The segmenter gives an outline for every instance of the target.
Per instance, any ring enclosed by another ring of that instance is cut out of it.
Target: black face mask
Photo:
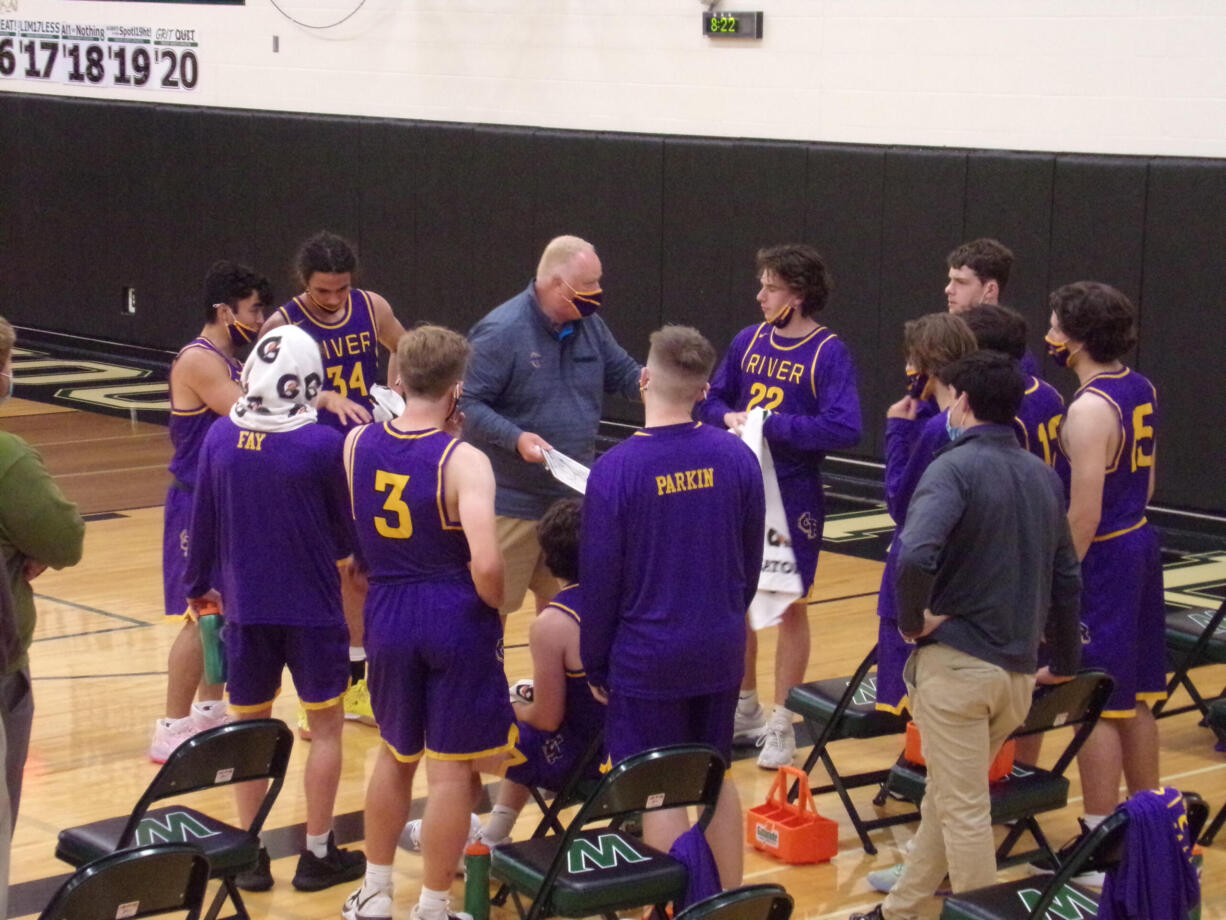
[[[908,380],[907,395],[914,399],[925,399],[929,393],[930,389],[930,379],[928,375],[917,372],[907,372]]]

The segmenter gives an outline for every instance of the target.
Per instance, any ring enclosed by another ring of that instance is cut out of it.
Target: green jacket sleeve
[[[58,569],[76,564],[83,553],[84,522],[76,506],[65,497],[46,469],[38,453],[23,442],[24,450],[19,451],[8,467],[0,471],[0,537],[7,558],[15,552]]]

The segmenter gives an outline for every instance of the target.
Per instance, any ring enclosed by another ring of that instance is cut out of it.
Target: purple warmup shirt
[[[861,439],[861,419],[852,357],[838,336],[823,326],[801,338],[785,338],[769,324],[761,323],[738,332],[712,379],[708,397],[697,407],[697,417],[709,425],[724,427],[723,415],[760,406],[771,411],[764,428],[782,490],[787,478],[797,475],[820,475],[820,465],[826,451],[852,447]]]
[[[322,322],[314,318],[303,305],[303,296],[295,297],[277,310],[287,324],[297,325],[319,343],[325,372],[325,389],[334,391],[368,409],[374,407],[369,389],[377,382],[379,345],[373,305],[369,292],[353,288],[345,308],[338,312],[335,322]],[[341,430],[346,427],[334,413],[321,409],[318,414],[319,422]]]
[[[206,405],[186,410],[174,408],[172,395],[172,407],[168,427],[174,453],[169,465],[169,471],[176,480],[188,486],[194,485],[196,478],[196,466],[201,447],[208,430],[219,416]],[[199,336],[179,351],[176,361],[189,349],[202,349],[212,352],[223,361],[229,372],[232,381],[239,382],[242,367],[240,363],[222,353],[206,338]]]
[[[222,417],[210,428],[201,451],[190,535],[186,582],[189,596],[196,598],[215,586],[224,598],[226,619],[246,625],[325,626],[344,622],[336,561],[352,553],[353,537],[342,460],[343,435],[327,426],[311,424],[286,432],[255,432],[238,426],[228,417]]]
[[[585,496],[581,542],[582,602],[581,657],[590,683],[641,698],[676,699],[719,692],[739,686],[744,667],[745,612],[756,591],[762,556],[765,512],[761,470],[750,448],[722,429],[691,422],[643,429],[606,453],[593,465]]]

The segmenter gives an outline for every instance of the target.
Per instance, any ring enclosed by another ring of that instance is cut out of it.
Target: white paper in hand
[[[560,482],[581,494],[585,493],[587,480],[591,471],[588,468],[558,451],[553,449],[543,451],[545,465],[551,474]]]

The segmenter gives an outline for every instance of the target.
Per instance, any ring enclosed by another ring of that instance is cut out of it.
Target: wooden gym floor
[[[10,916],[35,915],[69,870],[52,855],[60,828],[126,813],[157,770],[146,755],[153,722],[163,712],[167,651],[177,629],[161,615],[161,511],[170,449],[164,426],[13,398],[0,412],[0,425],[36,444],[66,493],[89,515],[84,560],[72,570],[45,573],[35,582],[40,617],[31,656],[37,709],[22,806],[13,844]],[[849,674],[876,639],[875,605],[882,564],[829,548],[864,546],[856,537],[882,533],[880,513],[833,515],[810,607],[813,644],[808,679]],[[868,871],[895,863],[912,826],[875,832],[879,856],[866,856],[835,796],[819,798],[820,812],[840,823],[840,852],[829,864],[790,868],[751,851],[746,858],[746,882],[779,882],[793,894],[799,918],[838,918],[880,900],[864,881]],[[276,885],[270,893],[246,895],[253,916],[276,918],[337,918],[349,885],[307,895],[290,887],[304,819],[301,782],[306,743],[297,742],[287,783],[267,823]],[[1212,735],[1189,713],[1160,721],[1163,782],[1202,793],[1215,811],[1226,801],[1226,755],[1214,752]],[[336,808],[338,838],[360,845],[364,783],[379,742],[374,729],[350,722],[345,729],[345,766]],[[1187,560],[1176,579],[1168,579],[1168,596],[1213,607],[1226,577],[1225,552]],[[839,743],[833,751],[844,772],[885,766],[899,753],[899,738]],[[1226,918],[1226,836],[1205,853],[1205,919]],[[532,672],[525,644],[530,613],[523,611],[509,619],[506,675],[513,680]],[[773,775],[757,769],[750,750],[731,769],[746,808],[764,800]],[[405,915],[415,901],[420,879],[420,858],[404,851],[397,856],[397,911]],[[1081,804],[1075,769],[1071,805],[1041,822],[1055,845],[1073,835]],[[759,669],[762,688],[769,690],[774,635],[763,635]],[[297,702],[288,679],[275,713],[293,725]],[[1226,683],[1226,667],[1196,671],[1197,682],[1209,690]],[[206,803],[232,814],[231,795],[219,790]],[[518,828],[522,834],[536,822],[536,810],[529,804]],[[861,789],[853,797],[871,813],[871,790]],[[462,884],[456,881],[454,902],[462,904]],[[514,912],[494,910],[498,920]]]

